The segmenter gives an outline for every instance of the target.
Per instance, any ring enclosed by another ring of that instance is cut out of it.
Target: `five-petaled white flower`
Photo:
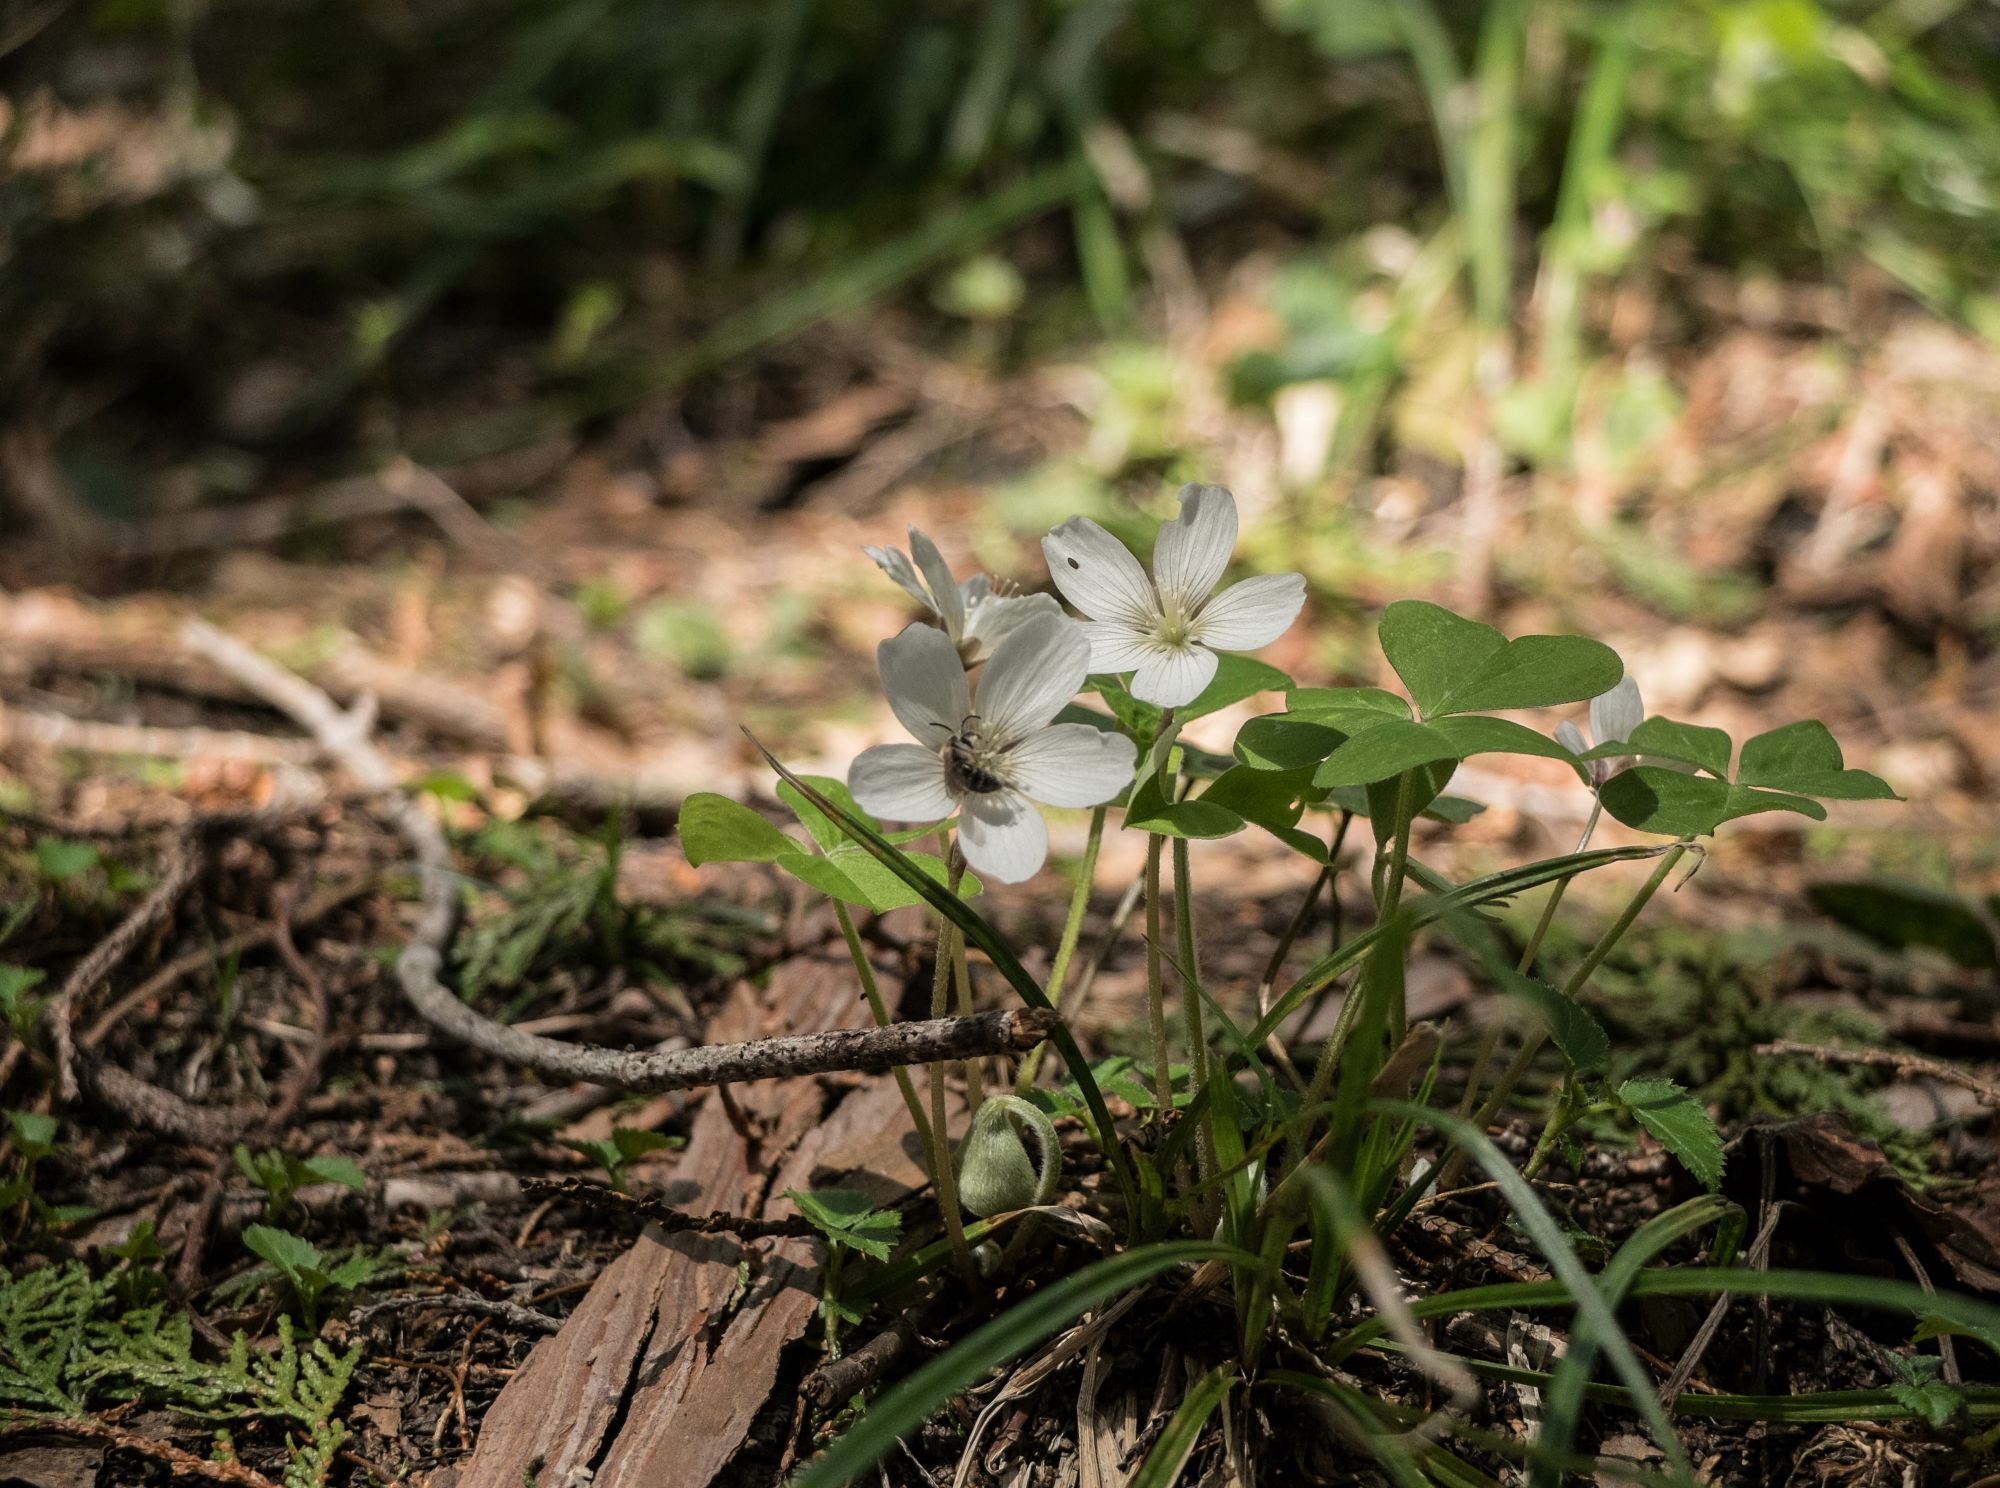
[[[1637,683],[1629,675],[1590,702],[1588,713],[1591,737],[1588,742],[1574,722],[1565,720],[1557,724],[1554,735],[1557,742],[1573,753],[1581,754],[1593,745],[1627,741],[1646,715]],[[1615,774],[1638,761],[1640,757],[1636,753],[1586,761],[1592,789],[1599,789]]]
[[[1080,723],[1051,724],[1053,717],[1081,689],[1090,668],[1090,646],[1082,625],[1058,613],[1043,612],[1010,629],[996,644],[979,678],[976,706],[956,649],[944,631],[916,622],[877,649],[888,703],[918,743],[870,747],[852,763],[847,781],[858,804],[877,816],[903,821],[931,821],[959,813],[958,844],[971,868],[1002,882],[1021,882],[1040,870],[1047,853],[1047,827],[1032,802],[1061,807],[1090,807],[1109,801],[1132,779],[1136,753],[1131,739]]]
[[[1164,707],[1188,704],[1208,685],[1218,666],[1217,650],[1248,652],[1276,640],[1294,621],[1304,602],[1304,577],[1297,573],[1259,576],[1241,581],[1210,598],[1234,551],[1238,524],[1234,498],[1226,488],[1189,484],[1180,493],[1180,515],[1159,528],[1150,579],[1132,554],[1099,524],[1078,516],[1049,532],[1042,544],[1054,584],[1072,605],[1089,617],[1092,672],[1134,672],[1130,689],[1134,697]]]
[[[913,527],[909,528],[910,555],[894,548],[867,546],[862,550],[893,580],[935,616],[958,651],[963,666],[968,668],[986,660],[1004,635],[1036,614],[1060,615],[1060,607],[1051,595],[1013,596],[983,574],[962,581],[956,581],[936,545],[924,534]]]

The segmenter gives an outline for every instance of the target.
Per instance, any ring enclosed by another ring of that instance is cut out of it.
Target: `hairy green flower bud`
[[[1009,1094],[990,1097],[974,1115],[960,1153],[958,1192],[963,1207],[982,1218],[1050,1202],[1060,1176],[1061,1162],[1059,1140],[1047,1116],[1027,1101]],[[1039,1174],[1015,1125],[1016,1120],[1033,1134],[1040,1157]]]

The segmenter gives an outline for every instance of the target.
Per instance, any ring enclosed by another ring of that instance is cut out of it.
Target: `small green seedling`
[[[1943,1427],[1965,1410],[1966,1398],[1963,1390],[1939,1377],[1944,1360],[1936,1354],[1917,1353],[1909,1355],[1890,1354],[1890,1360],[1902,1379],[1887,1386],[1889,1395],[1933,1428]]]
[[[840,1323],[860,1321],[861,1314],[842,1301],[842,1275],[847,1258],[855,1253],[885,1262],[902,1227],[899,1213],[875,1209],[865,1194],[856,1191],[831,1189],[810,1191],[786,1190],[786,1195],[827,1241],[827,1259],[822,1271],[822,1295],[820,1313],[830,1352],[837,1352],[837,1334]]]
[[[246,1248],[269,1264],[290,1286],[307,1326],[317,1328],[318,1302],[328,1291],[356,1289],[397,1269],[393,1260],[360,1246],[337,1264],[305,1238],[264,1224],[246,1227],[242,1237]]]
[[[685,1139],[640,1129],[614,1127],[610,1138],[585,1140],[563,1139],[562,1145],[571,1148],[606,1170],[613,1188],[623,1193],[627,1170],[637,1159],[651,1152],[677,1149],[685,1145]]]
[[[15,1039],[24,1044],[30,1041],[47,998],[31,996],[32,990],[45,979],[45,973],[40,969],[0,963],[0,1014]]]
[[[254,1153],[239,1143],[233,1150],[234,1163],[252,1185],[264,1191],[266,1200],[263,1219],[268,1223],[274,1221],[286,1211],[299,1189],[313,1183],[336,1183],[358,1191],[366,1188],[365,1174],[352,1160],[339,1156],[317,1156],[302,1159],[277,1149],[265,1149]]]

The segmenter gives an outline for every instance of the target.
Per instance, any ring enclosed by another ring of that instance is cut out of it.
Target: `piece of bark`
[[[744,1245],[727,1235],[665,1234],[649,1226],[635,1246],[609,1267],[554,1337],[541,1342],[489,1411],[458,1488],[557,1488],[590,1474],[594,1488],[704,1488],[739,1447],[769,1394],[781,1351],[811,1323],[818,1301],[817,1242],[799,1237]],[[907,1125],[893,1084],[877,1078],[848,1093],[829,1116],[820,1081],[794,1078],[733,1088],[736,1103],[761,1131],[756,1153],[736,1133],[721,1100],[705,1101],[665,1198],[692,1211],[724,1210],[775,1218],[793,1212],[782,1190],[827,1185],[821,1156],[835,1152],[842,1164],[867,1161],[871,1171],[852,1181],[882,1202],[899,1191],[896,1135]],[[761,1004],[744,985],[707,1032],[710,1039],[737,1040],[790,1031],[861,1025],[868,1017],[846,966],[797,960],[778,970]],[[754,1267],[749,1290],[734,1304],[738,1262],[748,1257]]]

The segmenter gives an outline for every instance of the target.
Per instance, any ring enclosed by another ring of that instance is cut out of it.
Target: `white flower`
[[[1217,650],[1248,652],[1276,640],[1297,616],[1304,602],[1304,577],[1296,573],[1252,577],[1209,597],[1232,555],[1238,530],[1234,498],[1226,488],[1190,484],[1181,490],[1179,516],[1160,526],[1150,579],[1129,551],[1097,523],[1072,517],[1043,538],[1043,548],[1055,587],[1089,618],[1092,672],[1134,672],[1130,690],[1136,698],[1164,707],[1188,704],[1208,685],[1218,665]]]
[[[1036,614],[1061,614],[1056,600],[1049,595],[1014,596],[984,575],[976,575],[960,583],[954,579],[937,546],[924,534],[913,527],[909,528],[910,556],[895,548],[868,546],[862,550],[893,580],[935,616],[958,651],[964,668],[985,661],[1004,634]]]
[[[1588,714],[1592,740],[1587,742],[1575,723],[1567,720],[1558,724],[1554,732],[1556,741],[1571,752],[1581,754],[1595,744],[1627,741],[1646,715],[1636,681],[1627,675],[1607,691],[1591,701]],[[1587,761],[1592,788],[1598,789],[1615,774],[1637,760],[1639,756],[1636,751],[1632,754]]]
[[[847,782],[858,804],[877,816],[903,821],[931,821],[959,812],[958,843],[970,867],[1001,882],[1021,882],[1040,870],[1047,853],[1047,827],[1032,802],[1061,807],[1095,806],[1111,799],[1132,779],[1136,753],[1131,739],[1080,723],[1051,724],[1050,720],[1081,689],[1089,670],[1090,647],[1082,625],[1058,613],[1044,612],[1010,629],[995,646],[979,678],[977,712],[957,651],[944,631],[916,622],[877,649],[881,674],[890,706],[918,744],[887,744],[866,750],[851,765]]]

